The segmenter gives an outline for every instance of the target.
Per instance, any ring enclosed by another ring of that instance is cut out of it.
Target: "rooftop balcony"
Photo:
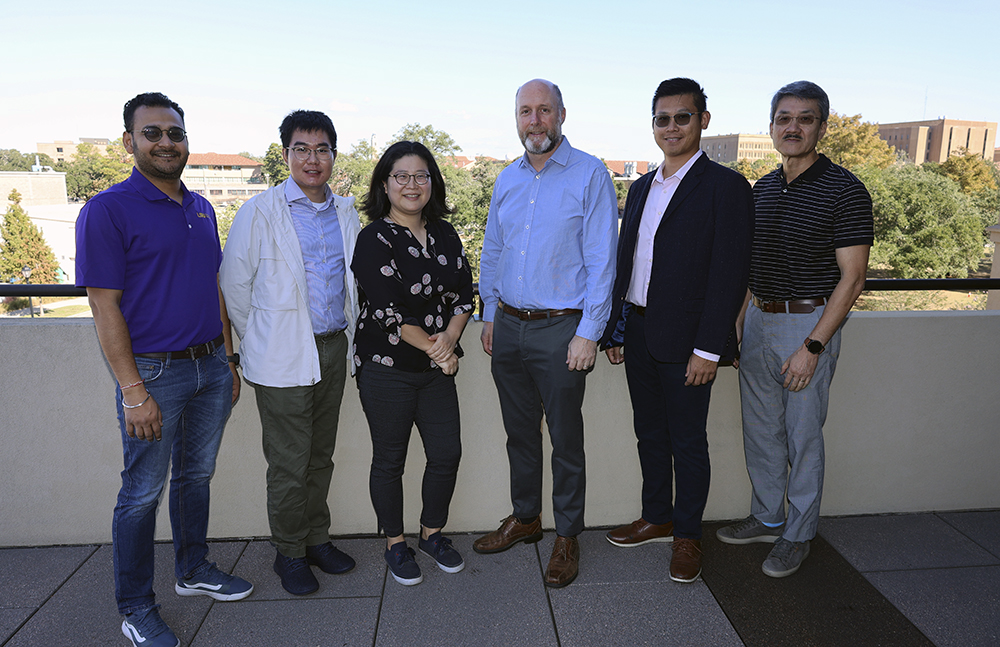
[[[714,389],[708,429],[714,476],[706,515],[705,572],[695,585],[675,585],[665,576],[670,550],[659,544],[628,550],[611,547],[598,529],[584,532],[580,578],[565,590],[545,590],[540,580],[553,537],[491,557],[471,552],[472,533],[493,528],[510,510],[505,440],[486,356],[478,350],[479,323],[472,323],[465,335],[467,351],[458,380],[463,416],[463,460],[448,526],[468,565],[461,575],[444,575],[422,560],[426,582],[407,589],[387,578],[366,487],[371,447],[356,390],[348,386],[344,400],[330,499],[337,544],[358,559],[359,566],[350,576],[323,576],[318,595],[293,600],[281,590],[270,566],[260,430],[252,395],[246,387],[229,423],[213,481],[212,558],[257,584],[253,596],[238,604],[176,597],[170,592],[170,546],[160,545],[157,584],[164,615],[186,644],[305,645],[486,644],[589,645],[593,644],[794,645],[997,645],[1000,641],[1000,499],[996,403],[1000,401],[1000,344],[996,343],[1000,311],[967,312],[853,313],[846,324],[826,431],[827,470],[820,535],[800,573],[786,580],[770,580],[758,570],[768,546],[725,546],[713,540],[717,522],[746,516],[751,492],[743,460],[736,370],[722,369]],[[119,644],[109,551],[111,510],[118,489],[121,453],[112,397],[113,383],[89,319],[0,320],[0,431],[0,547],[0,633],[0,645]],[[638,517],[640,480],[624,371],[601,359],[589,380],[584,410],[587,427],[589,529],[617,525]],[[414,436],[405,480],[407,532],[416,531],[422,449]],[[158,538],[170,537],[164,505],[158,522]],[[552,528],[551,508],[544,509],[543,525]]]

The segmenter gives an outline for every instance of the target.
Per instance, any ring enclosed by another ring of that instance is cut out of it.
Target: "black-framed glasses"
[[[652,120],[654,126],[658,128],[665,128],[669,126],[671,119],[678,126],[685,126],[689,124],[692,117],[701,114],[701,112],[681,112],[673,115],[659,114],[654,116]]]
[[[171,127],[165,130],[155,126],[146,126],[140,131],[148,141],[154,143],[160,141],[165,132],[167,136],[172,142],[178,143],[184,140],[186,136],[186,131],[179,127]]]
[[[392,176],[400,186],[406,186],[412,177],[417,185],[426,185],[430,178],[430,174],[423,172],[412,174],[404,172],[400,172],[392,175]]]
[[[814,115],[806,114],[795,116],[788,114],[781,114],[774,117],[774,124],[780,127],[785,127],[789,125],[794,121],[801,126],[810,126],[817,122],[819,118]]]
[[[288,148],[298,161],[305,161],[309,159],[311,155],[315,154],[317,160],[324,161],[330,160],[334,149],[326,147],[320,147],[313,149],[303,146],[297,146]]]

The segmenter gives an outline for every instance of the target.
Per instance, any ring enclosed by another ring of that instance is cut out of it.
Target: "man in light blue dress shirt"
[[[593,368],[597,347],[610,311],[617,237],[617,201],[609,173],[602,161],[572,147],[560,130],[566,113],[559,88],[548,81],[537,79],[524,84],[516,94],[517,128],[527,153],[500,173],[493,192],[481,259],[480,291],[484,305],[483,350],[492,356],[492,368],[507,436],[513,514],[495,531],[475,541],[474,550],[483,554],[503,551],[518,543],[541,539],[542,440],[540,429],[544,413],[552,444],[553,504],[557,537],[545,576],[545,585],[556,588],[568,585],[578,574],[579,546],[576,536],[583,530],[586,479],[582,408],[586,374]]]
[[[336,131],[325,113],[297,110],[286,117],[280,128],[284,159],[290,168],[290,179],[245,203],[236,215],[226,245],[219,277],[229,313],[240,342],[244,378],[254,387],[261,423],[264,454],[267,461],[267,505],[272,544],[277,548],[274,568],[287,592],[300,596],[317,591],[319,584],[309,566],[337,575],[351,570],[356,562],[330,544],[331,516],[327,500],[331,480],[340,406],[348,368],[348,356],[358,311],[356,287],[349,265],[361,224],[351,198],[336,196],[328,185],[336,155]]]

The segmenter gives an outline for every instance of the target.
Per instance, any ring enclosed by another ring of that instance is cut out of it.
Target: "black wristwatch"
[[[227,361],[234,364],[238,369],[240,366],[240,356],[237,352],[235,354],[227,356]]]
[[[819,355],[825,350],[825,346],[820,342],[807,337],[804,341],[804,344],[809,352],[815,355]]]

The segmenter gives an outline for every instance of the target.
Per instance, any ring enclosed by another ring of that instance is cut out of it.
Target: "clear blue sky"
[[[515,156],[522,152],[514,127],[513,103],[516,87],[534,77],[548,78],[561,86],[568,111],[564,132],[575,146],[607,159],[660,160],[650,132],[650,98],[657,84],[666,77],[689,76],[704,85],[712,118],[707,134],[767,132],[769,96],[784,83],[805,78],[826,88],[834,110],[882,123],[940,117],[1000,121],[1000,50],[996,42],[1000,4],[994,0],[778,3],[774,2],[517,2],[252,0],[157,3],[4,0],[4,59],[0,64],[0,147],[33,152],[36,142],[122,135],[121,107],[127,99],[143,91],[163,91],[185,108],[192,152],[264,153],[285,113],[297,108],[320,109],[333,117],[344,153],[358,140],[374,137],[380,147],[406,123],[430,124],[451,134],[466,155]]]

